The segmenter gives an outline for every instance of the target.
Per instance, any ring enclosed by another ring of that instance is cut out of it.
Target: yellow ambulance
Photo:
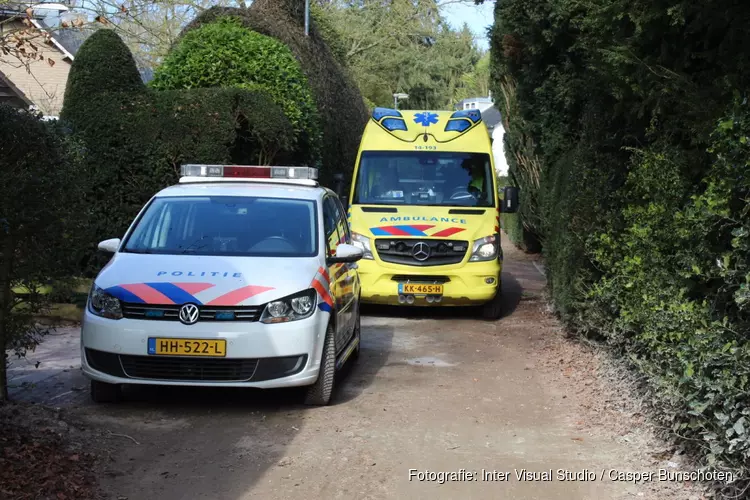
[[[500,212],[516,212],[518,202],[517,187],[506,187],[501,201],[499,196],[490,137],[479,110],[443,111],[403,110],[375,108],[364,130],[347,205],[352,242],[364,250],[364,257],[358,263],[362,286],[361,302],[366,303],[400,305],[483,306],[483,316],[488,319],[499,318],[502,306],[501,292],[502,251],[500,245]]]

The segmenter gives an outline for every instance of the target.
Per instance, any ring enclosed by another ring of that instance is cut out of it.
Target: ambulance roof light
[[[445,128],[445,132],[455,131],[456,132],[463,132],[470,128],[472,125],[470,121],[466,119],[460,118],[462,119],[452,119],[448,121]]]
[[[401,112],[395,109],[379,107],[376,107],[372,113],[372,117],[375,121],[379,122],[382,118],[386,117],[403,118]]]
[[[471,109],[467,110],[462,110],[456,111],[451,115],[451,119],[456,118],[469,118],[473,123],[477,123],[482,120],[481,112],[476,109]]]
[[[381,122],[383,127],[390,131],[408,131],[405,121],[403,119],[390,117],[385,119]]]
[[[182,183],[184,178],[191,178],[195,181],[209,181],[253,179],[275,181],[304,181],[305,185],[311,181],[316,182],[318,178],[318,169],[305,166],[263,166],[229,165],[185,164],[181,166]]]

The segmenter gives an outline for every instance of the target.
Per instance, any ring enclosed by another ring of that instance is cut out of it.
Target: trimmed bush
[[[7,349],[22,355],[37,345],[44,331],[34,320],[34,315],[43,312],[48,305],[48,297],[39,293],[39,285],[65,276],[74,271],[84,242],[88,240],[87,224],[89,204],[87,193],[89,175],[80,159],[80,148],[63,134],[59,123],[42,121],[39,116],[0,103],[0,190],[3,194],[0,198],[0,404],[6,396],[6,363]],[[30,290],[23,302],[10,291],[18,287]]]
[[[61,118],[70,119],[74,113],[91,105],[92,101],[101,99],[101,95],[110,92],[144,92],[146,88],[142,81],[132,54],[120,37],[112,30],[100,29],[87,38],[76,54],[75,61],[70,70],[64,96],[64,109],[61,114]]]
[[[151,87],[158,90],[230,87],[262,91],[268,94],[281,108],[296,132],[299,161],[315,163],[318,157],[319,133],[318,116],[310,89],[297,61],[287,46],[275,39],[244,28],[237,19],[223,18],[185,34],[156,71]]]
[[[332,185],[332,173],[342,172],[350,182],[362,133],[369,115],[361,94],[346,68],[341,66],[319,32],[313,16],[308,37],[304,36],[304,3],[296,0],[255,0],[249,9],[214,7],[202,13],[184,29],[181,38],[193,30],[227,16],[240,18],[243,26],[258,33],[275,38],[287,45],[299,62],[312,91],[320,118],[322,134],[322,161],[321,182]]]

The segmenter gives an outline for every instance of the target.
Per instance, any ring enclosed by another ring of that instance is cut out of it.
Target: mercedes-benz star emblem
[[[430,249],[429,245],[423,242],[417,242],[412,248],[412,255],[416,260],[420,261],[424,261],[428,259],[430,255]]]
[[[179,312],[179,319],[183,324],[188,325],[192,325],[196,323],[199,318],[199,311],[198,307],[194,304],[189,303],[182,306]]]

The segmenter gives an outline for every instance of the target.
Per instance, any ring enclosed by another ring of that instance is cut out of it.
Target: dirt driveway
[[[659,469],[674,471],[684,466],[665,445],[651,435],[637,406],[623,387],[607,378],[601,357],[564,338],[555,320],[545,312],[541,295],[545,279],[529,257],[507,247],[504,280],[508,309],[500,322],[482,322],[466,312],[376,309],[363,318],[362,357],[341,379],[333,406],[311,409],[293,403],[289,392],[146,389],[131,391],[126,402],[113,406],[95,406],[88,401],[86,384],[77,368],[77,330],[64,330],[48,340],[29,362],[14,365],[15,397],[68,407],[78,418],[110,433],[101,450],[110,457],[102,466],[101,484],[112,499],[211,500],[322,498],[517,498],[522,499],[701,498],[689,484],[658,480]],[[652,474],[650,480],[635,483],[628,473]],[[572,476],[562,481],[557,469]],[[455,473],[441,482],[439,473]],[[526,480],[517,479],[526,470]]]

